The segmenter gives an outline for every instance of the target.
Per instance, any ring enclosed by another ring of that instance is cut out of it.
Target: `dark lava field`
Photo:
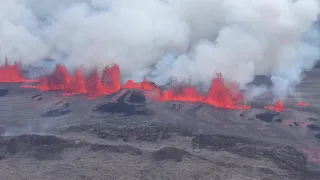
[[[167,102],[159,102],[147,101],[143,93],[136,90],[123,89],[114,94],[90,100],[80,95],[66,97],[57,92],[43,92],[33,89],[21,89],[19,84],[0,84],[0,159],[1,179],[14,180],[61,180],[65,179],[86,180],[116,180],[120,179],[135,180],[171,179],[176,180],[298,180],[319,180],[320,148],[320,84],[320,69],[316,69],[309,73],[297,89],[300,97],[292,97],[284,101],[286,111],[278,113],[266,110],[262,106],[271,102],[272,98],[263,96],[251,103],[251,110],[228,110],[197,103]],[[310,102],[310,107],[295,107],[296,99]]]

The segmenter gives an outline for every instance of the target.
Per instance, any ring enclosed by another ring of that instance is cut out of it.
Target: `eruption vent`
[[[284,106],[283,105],[282,101],[278,100],[275,104],[274,106],[264,106],[264,108],[269,110],[277,112],[281,112],[285,110]]]
[[[123,88],[132,89],[136,89],[148,91],[156,91],[158,90],[158,86],[156,84],[152,83],[146,79],[144,79],[144,81],[139,83],[136,83],[132,80],[128,80],[126,84],[123,85]]]
[[[238,84],[230,84],[228,87],[224,80],[221,73],[219,73],[212,79],[212,83],[206,96],[201,95],[195,88],[189,86],[180,88],[175,88],[164,91],[159,99],[163,101],[174,100],[180,101],[195,102],[201,102],[217,107],[225,108],[230,109],[250,109],[250,107],[246,105],[238,105],[244,101],[243,97],[238,91]]]
[[[309,102],[299,102],[295,105],[298,107],[306,107],[310,106]]]
[[[34,85],[23,84],[21,87],[26,88],[35,88],[43,91],[62,90],[64,95],[69,96],[79,94],[87,94],[91,98],[95,98],[101,95],[106,95],[111,94],[119,90],[121,86],[120,81],[120,70],[118,65],[108,66],[104,69],[101,75],[101,79],[97,70],[93,71],[87,78],[84,74],[84,70],[81,68],[77,69],[72,76],[68,73],[68,71],[64,65],[57,64],[56,68],[50,75],[40,78],[38,84]]]
[[[114,93],[120,90],[120,88],[142,90],[148,100],[152,99],[160,101],[173,101],[196,102],[205,103],[217,107],[232,109],[250,109],[250,107],[246,105],[238,105],[244,101],[243,96],[238,91],[238,84],[231,84],[227,85],[223,79],[222,74],[218,73],[213,79],[209,91],[205,96],[203,93],[198,92],[196,88],[189,85],[187,86],[173,87],[167,90],[161,91],[156,84],[145,79],[143,82],[137,83],[132,80],[128,80],[124,85],[121,85],[120,80],[120,67],[116,64],[105,67],[100,76],[97,70],[93,71],[86,79],[83,68],[78,68],[71,76],[64,65],[57,64],[55,69],[49,76],[41,77],[36,85],[23,84],[21,87],[26,88],[35,88],[41,91],[48,91],[57,90],[62,91],[62,94],[68,96],[79,94],[85,94],[90,98],[96,98],[102,95],[106,95]]]
[[[5,60],[5,64],[1,66],[0,67],[0,83],[10,83],[27,82],[33,82],[30,80],[28,80],[22,77],[20,70],[20,66],[16,61],[13,65],[9,65],[7,58],[6,56]]]

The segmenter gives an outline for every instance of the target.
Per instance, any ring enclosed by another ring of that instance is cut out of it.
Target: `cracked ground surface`
[[[262,97],[251,103],[252,110],[227,110],[196,103],[168,102],[157,102],[147,101],[142,92],[131,90],[122,90],[112,95],[90,100],[81,95],[68,97],[62,96],[57,92],[48,92],[42,93],[32,89],[20,89],[18,84],[0,84],[0,152],[0,159],[1,179],[42,179],[91,179],[95,180],[130,179],[169,179],[194,180],[198,179],[235,180],[256,180],[287,179],[318,180],[320,176],[319,172],[320,154],[320,121],[318,80],[319,70],[307,73],[307,77],[298,88],[300,100],[308,101],[312,106],[300,108],[294,107],[297,97],[286,100],[285,105],[288,110],[280,113],[266,111],[262,106],[271,101],[270,97]]]

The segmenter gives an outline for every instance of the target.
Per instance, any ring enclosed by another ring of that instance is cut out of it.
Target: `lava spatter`
[[[158,99],[161,101],[168,101],[172,100],[176,101],[195,102],[200,102],[208,104],[217,107],[225,108],[230,109],[250,109],[250,106],[244,105],[239,105],[243,100],[243,96],[239,93],[237,84],[232,84],[227,86],[221,74],[219,72],[214,79],[213,77],[212,83],[206,96],[198,92],[196,88],[189,86],[174,88],[168,90],[164,90],[161,95]]]
[[[274,106],[264,106],[264,108],[272,111],[279,112],[285,111],[285,109],[283,105],[283,102],[280,100],[278,100],[275,104]]]
[[[310,106],[309,102],[299,102],[295,105],[298,107],[306,107]]]
[[[52,90],[65,90],[70,88],[71,82],[71,78],[65,66],[61,65],[62,64],[57,64],[55,71],[49,77],[48,81],[49,89]]]
[[[68,96],[80,94],[84,94],[87,93],[87,89],[86,80],[84,73],[84,70],[82,68],[78,68],[74,73],[73,77],[71,79],[69,89],[68,87],[67,92],[63,93],[63,94]]]
[[[172,100],[176,101],[195,102],[202,102],[204,98],[196,89],[196,88],[189,86],[185,86],[187,87],[170,88],[172,89],[165,90],[162,92],[160,97],[159,98],[160,101],[172,101]]]
[[[83,68],[79,68],[75,71],[73,75],[71,76],[65,66],[57,64],[55,70],[50,75],[40,78],[38,83],[35,85],[24,84],[20,87],[27,88],[35,88],[41,91],[45,91],[58,90],[63,91],[62,94],[68,96],[79,94],[86,94],[90,98],[95,98],[101,95],[105,95],[113,93],[119,90],[121,86],[120,81],[120,70],[118,65],[108,66],[103,70],[101,77],[97,70],[95,70],[86,78]]]
[[[96,98],[102,95],[108,94],[107,90],[106,89],[103,85],[101,81],[100,80],[99,75],[97,71],[94,71],[89,77],[87,81],[87,94],[89,98]]]
[[[32,85],[26,84],[21,85],[22,88],[35,88],[40,90],[41,91],[60,90],[65,90],[69,88],[70,86],[71,78],[65,66],[61,65],[62,64],[57,64],[55,69],[52,74],[49,75],[44,77],[41,77],[36,85]]]
[[[111,93],[117,92],[121,87],[120,78],[120,69],[118,65],[116,64],[112,65],[114,66],[108,66],[103,70],[102,77],[101,79],[103,83],[107,89],[108,92]]]
[[[160,90],[156,84],[145,79],[144,81],[137,83],[132,80],[128,80],[122,87],[120,81],[120,67],[116,64],[105,67],[103,71],[100,73],[96,70],[92,72],[88,77],[85,76],[84,69],[80,68],[75,71],[71,76],[65,66],[58,64],[53,72],[47,76],[39,78],[38,83],[34,85],[24,84],[20,87],[27,88],[35,88],[41,91],[46,91],[57,90],[62,91],[62,94],[69,96],[79,94],[85,94],[89,99],[100,97],[98,96],[111,94],[119,91],[121,87],[125,89],[133,89],[142,90],[151,99],[161,101],[171,101],[200,102],[217,107],[231,109],[250,109],[250,106],[240,104],[244,101],[243,95],[237,90],[239,89],[237,84],[226,84],[221,74],[219,73],[212,79],[212,83],[207,94],[199,93],[196,88],[189,85],[186,86],[174,87],[167,90]]]
[[[149,91],[158,90],[158,86],[155,84],[151,82],[146,79],[145,78],[142,82],[138,83],[136,83],[132,80],[128,80],[123,86],[123,88],[130,89],[135,89]]]
[[[218,73],[213,79],[207,95],[204,100],[204,103],[214,106],[223,108],[232,109],[250,109],[250,106],[246,105],[239,105],[240,102],[243,101],[243,96],[238,92],[237,88],[237,84],[226,86],[225,82],[222,76],[222,74]]]
[[[7,57],[5,57],[5,64],[1,66],[0,67],[0,83],[10,83],[27,82],[33,82],[37,80],[30,80],[23,78],[23,77],[20,70],[20,66],[16,61],[13,65],[9,65]]]

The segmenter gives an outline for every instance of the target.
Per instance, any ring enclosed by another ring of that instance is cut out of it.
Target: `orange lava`
[[[274,106],[264,106],[264,108],[269,110],[277,112],[281,112],[285,110],[283,105],[282,101],[278,100],[275,104]]]
[[[239,103],[243,101],[243,97],[238,90],[238,85],[236,84],[232,84],[228,86],[226,85],[224,80],[221,74],[217,73],[215,78],[213,78],[211,86],[207,95],[204,101],[204,103],[218,107],[230,109],[250,109],[250,106],[246,105],[239,105]]]
[[[189,85],[181,87],[175,87],[165,90],[160,90],[156,84],[145,79],[144,81],[137,83],[132,80],[128,80],[124,85],[121,85],[120,80],[120,67],[116,64],[105,67],[102,72],[92,71],[87,77],[83,68],[79,68],[71,75],[64,65],[58,64],[55,69],[50,75],[42,77],[37,80],[27,80],[22,77],[18,63],[9,66],[7,59],[4,65],[0,66],[0,82],[37,82],[32,84],[22,84],[21,87],[26,88],[35,88],[41,91],[48,91],[57,90],[61,91],[63,95],[70,96],[80,94],[86,95],[90,98],[96,98],[102,95],[106,95],[114,93],[118,91],[122,88],[127,89],[134,89],[143,90],[150,100],[151,99],[161,101],[174,101],[199,102],[207,104],[212,106],[229,109],[250,109],[250,106],[243,104],[244,100],[243,95],[239,92],[239,88],[238,84],[227,84],[220,73],[219,73],[213,78],[208,93],[200,93],[196,88]],[[273,111],[280,112],[285,110],[281,101],[277,101],[274,106],[265,106],[265,108]],[[298,102],[297,106],[309,106],[309,103]]]
[[[103,71],[102,75],[102,79],[103,83],[107,88],[108,93],[112,93],[116,92],[121,88],[120,77],[120,69],[118,65],[116,64],[112,65],[114,66],[107,66]]]
[[[40,78],[38,83],[35,85],[24,84],[20,86],[23,88],[35,88],[41,91],[46,91],[59,90],[63,91],[62,94],[68,96],[80,94],[86,94],[90,98],[96,98],[102,95],[107,95],[115,92],[119,90],[121,86],[120,81],[120,70],[118,65],[114,65],[110,67],[108,66],[104,69],[101,75],[101,79],[98,71],[93,71],[87,79],[82,68],[77,69],[73,75],[71,76],[68,72],[65,66],[61,65],[62,64],[57,64],[55,70],[48,76]]]
[[[9,65],[7,58],[6,56],[5,60],[5,64],[1,66],[0,67],[0,83],[10,83],[27,82],[33,82],[37,80],[34,80],[34,81],[23,78],[20,71],[20,66],[16,61],[13,65]]]
[[[86,79],[84,74],[84,70],[80,68],[75,71],[73,76],[70,81],[70,85],[67,90],[68,91],[62,94],[69,96],[79,94],[84,94],[88,92],[87,89]]]
[[[175,89],[175,88],[163,91],[159,100],[166,101],[171,100],[191,102],[200,102],[208,104],[217,107],[225,108],[230,109],[250,109],[250,106],[244,105],[238,105],[243,101],[243,97],[238,91],[238,85],[234,84],[227,86],[221,74],[219,72],[213,79],[207,95],[203,95],[194,88],[189,86]]]
[[[295,105],[298,107],[306,107],[311,105],[307,102],[299,102]]]
[[[128,80],[123,86],[123,88],[130,89],[136,89],[148,91],[154,91],[158,90],[158,86],[155,84],[151,82],[146,79],[143,79],[145,80],[139,83],[136,83],[132,80]]]
[[[172,101],[172,100],[176,101],[195,102],[202,102],[204,98],[195,88],[189,86],[185,86],[187,87],[175,88],[170,89],[162,91],[161,95],[158,100],[163,101]]]

